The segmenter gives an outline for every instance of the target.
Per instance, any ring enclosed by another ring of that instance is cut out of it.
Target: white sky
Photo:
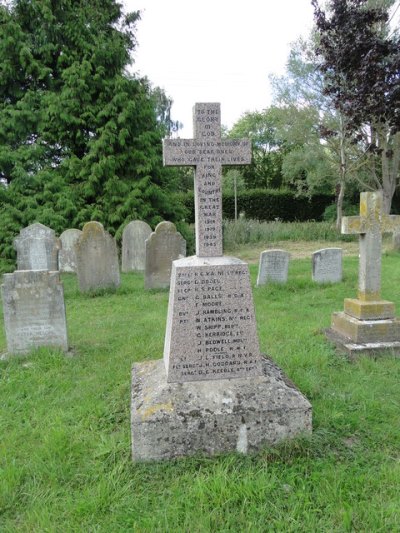
[[[301,35],[308,36],[313,23],[313,12],[310,0],[175,0],[123,0],[127,11],[141,10],[142,14],[137,26],[137,37],[139,44],[134,55],[135,61],[134,70],[148,77],[153,84],[162,87],[173,100],[172,118],[183,123],[185,128],[178,133],[180,137],[192,137],[192,108],[195,102],[221,102],[222,123],[230,128],[244,112],[264,109],[270,105],[271,99],[268,78],[269,73],[283,74],[291,43]]]

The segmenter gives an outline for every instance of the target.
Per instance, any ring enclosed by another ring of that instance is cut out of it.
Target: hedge
[[[241,192],[238,196],[238,212],[245,214],[246,218],[264,221],[271,221],[277,219],[284,221],[302,221],[313,220],[320,221],[326,207],[334,203],[335,199],[333,195],[317,195],[310,198],[302,196],[296,196],[292,191],[282,190],[253,189]],[[223,217],[227,219],[234,219],[235,211],[233,194],[223,193]],[[187,216],[186,220],[189,224],[194,222],[194,196],[193,192],[184,193],[181,198],[187,210]]]

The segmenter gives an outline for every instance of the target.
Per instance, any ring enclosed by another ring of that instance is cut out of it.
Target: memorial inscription
[[[221,181],[222,165],[242,165],[251,163],[251,145],[249,139],[221,140],[221,126],[220,105],[216,103],[205,104],[197,103],[194,109],[194,139],[164,139],[164,164],[171,166],[195,166],[195,204],[196,256],[201,257],[211,257],[222,256],[222,196]]]

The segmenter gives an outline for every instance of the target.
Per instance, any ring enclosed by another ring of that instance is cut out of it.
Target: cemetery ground
[[[231,454],[210,458],[198,457],[158,463],[132,464],[130,446],[130,371],[133,362],[162,357],[168,298],[168,290],[143,290],[143,274],[122,274],[122,283],[116,293],[105,292],[95,297],[79,293],[75,275],[63,275],[71,355],[42,348],[28,357],[19,357],[0,362],[0,528],[1,532],[30,531],[205,531],[283,531],[287,532],[400,531],[400,360],[388,355],[376,360],[364,357],[353,363],[336,354],[320,331],[329,326],[332,312],[343,310],[343,298],[356,296],[358,259],[356,255],[344,256],[344,283],[318,286],[311,281],[311,258],[291,259],[288,284],[255,287],[258,253],[246,246],[232,252],[249,260],[261,349],[274,359],[313,404],[313,435],[249,456]],[[382,264],[382,295],[395,303],[400,315],[400,253],[384,253]],[[0,331],[0,353],[5,351],[4,329]],[[311,252],[319,248],[309,242]]]

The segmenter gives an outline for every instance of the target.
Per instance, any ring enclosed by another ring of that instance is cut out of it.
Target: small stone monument
[[[392,240],[393,248],[394,251],[400,251],[400,229],[399,231],[395,231],[393,234]]]
[[[264,446],[311,431],[311,404],[283,375],[277,366],[260,354],[248,266],[242,260],[222,256],[221,168],[223,164],[248,164],[251,159],[251,149],[249,140],[221,140],[219,103],[194,105],[194,140],[164,140],[164,163],[168,165],[195,165],[196,256],[173,261],[171,284],[163,360],[149,361],[134,364],[132,371],[132,448],[134,461],[157,460],[202,453],[209,455],[235,450],[244,453],[258,450]]]
[[[76,273],[76,244],[78,240],[82,233],[82,231],[77,229],[68,229],[63,232],[60,236],[62,247],[59,251],[58,259],[60,272],[72,273]]]
[[[64,303],[63,286],[60,281],[59,272],[34,270],[26,271],[17,270],[13,273],[3,275],[2,293],[5,328],[8,352],[12,354],[25,354],[37,347],[51,346],[67,351],[68,347],[65,308]]]
[[[283,284],[287,282],[288,276],[288,271],[290,256],[289,252],[277,249],[263,251],[260,255],[259,266],[257,281],[257,286],[264,285],[267,283],[279,283]]]
[[[110,288],[115,290],[120,284],[120,277],[117,246],[114,238],[106,231],[101,223],[92,221],[85,224],[81,235],[76,244],[76,254],[77,274],[80,292],[87,292]]]
[[[152,233],[150,226],[145,222],[137,220],[129,223],[124,229],[122,236],[122,272],[132,272],[136,271],[141,272],[145,271],[146,251],[146,247],[145,243]]]
[[[146,241],[145,246],[145,289],[152,289],[168,288],[170,284],[172,261],[182,258],[186,256],[186,241],[176,229],[175,225],[171,222],[164,221],[159,223],[153,232]]]
[[[45,270],[58,271],[58,252],[61,246],[61,241],[57,239],[53,230],[40,223],[34,223],[20,231],[20,235],[14,239],[14,246],[17,252],[17,270]]]
[[[342,281],[342,248],[326,248],[317,251],[312,254],[312,280],[317,283],[338,283]]]
[[[395,317],[394,303],[381,299],[381,263],[382,233],[388,233],[400,228],[400,216],[382,214],[382,191],[360,193],[360,216],[342,217],[342,234],[359,234],[360,243],[359,276],[358,299],[352,299],[348,298],[344,300],[344,312],[333,313],[332,317],[331,328],[326,331],[327,338],[335,343],[339,350],[353,357],[361,353],[378,353],[384,350],[389,350],[395,353],[400,353],[400,320]]]

